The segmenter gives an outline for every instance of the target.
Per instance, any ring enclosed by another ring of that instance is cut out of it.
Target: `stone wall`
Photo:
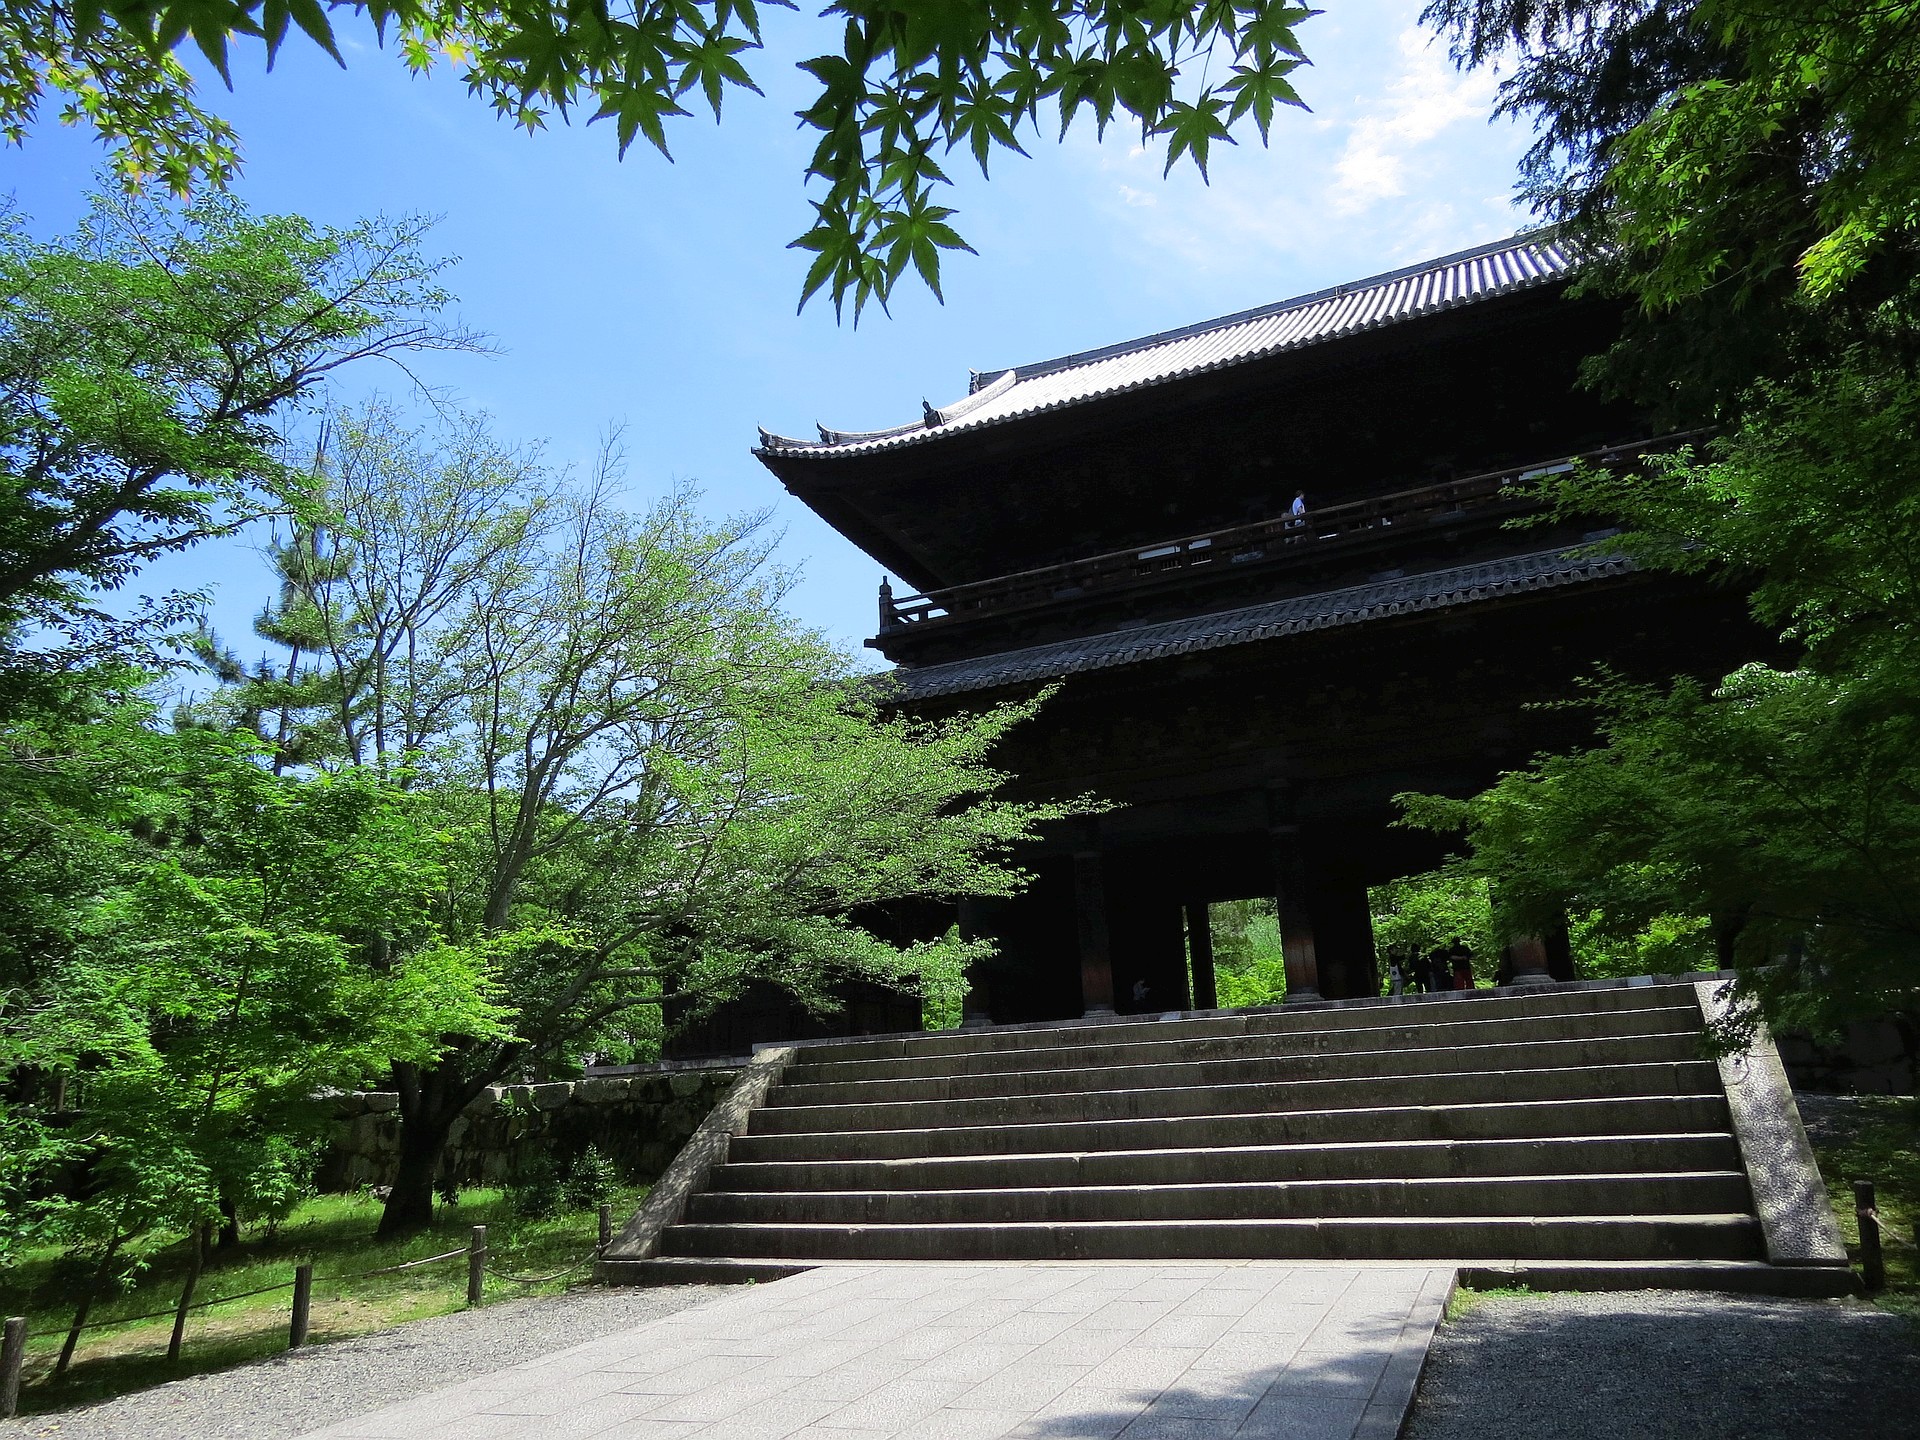
[[[1775,1036],[1780,1054],[1795,1088],[1819,1092],[1874,1094],[1913,1094],[1916,1088],[1914,1047],[1898,1022],[1890,1020],[1856,1022],[1846,1025],[1839,1043],[1820,1044],[1803,1033],[1787,1031]]]
[[[647,1182],[657,1178],[739,1072],[734,1069],[706,1068],[587,1078],[579,1081],[489,1088],[455,1123],[441,1171],[461,1185],[496,1185],[514,1178],[536,1157],[547,1157],[563,1168],[590,1143],[612,1158],[626,1180]],[[338,1097],[330,1147],[318,1178],[322,1191],[341,1191],[391,1183],[399,1145],[398,1095],[390,1092],[355,1092]]]

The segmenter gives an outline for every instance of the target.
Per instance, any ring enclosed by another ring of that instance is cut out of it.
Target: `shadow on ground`
[[[1158,1354],[1152,1350],[1122,1355],[1110,1380],[1096,1368],[1011,1433],[1019,1440],[1205,1440],[1231,1436],[1238,1440],[1350,1440],[1394,1354],[1402,1323],[1396,1316],[1388,1323],[1365,1319],[1312,1338],[1317,1348],[1305,1348],[1310,1337],[1303,1333],[1240,1331],[1211,1351],[1217,1370],[1197,1364],[1184,1369],[1175,1382],[1162,1389],[1151,1373]],[[1135,1372],[1132,1384],[1120,1376],[1128,1370]]]
[[[1627,1292],[1616,1295],[1487,1296],[1437,1332],[1404,1440],[1641,1440],[1814,1440],[1849,1436],[1920,1440],[1920,1331],[1905,1319],[1854,1300],[1803,1301],[1674,1292]]]

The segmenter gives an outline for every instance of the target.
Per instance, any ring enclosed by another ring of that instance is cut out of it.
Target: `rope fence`
[[[468,1244],[439,1254],[363,1271],[322,1277],[319,1283],[326,1285],[387,1275],[465,1258],[468,1262],[467,1307],[478,1308],[483,1304],[485,1277],[524,1286],[548,1283],[576,1273],[596,1263],[611,1242],[611,1206],[603,1203],[599,1208],[599,1241],[585,1257],[564,1269],[541,1275],[523,1277],[488,1265],[487,1225],[473,1225]],[[64,1373],[75,1340],[81,1333],[165,1318],[181,1321],[190,1313],[282,1291],[293,1290],[288,1349],[299,1349],[307,1341],[312,1293],[315,1282],[312,1262],[296,1265],[294,1279],[228,1295],[129,1316],[119,1316],[68,1327],[68,1343],[55,1374]],[[9,1317],[0,1330],[0,1420],[17,1414],[27,1336],[25,1317]],[[177,1357],[177,1343],[168,1358]]]

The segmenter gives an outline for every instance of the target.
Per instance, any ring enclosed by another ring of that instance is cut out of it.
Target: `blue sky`
[[[430,358],[424,376],[519,439],[543,438],[556,462],[586,464],[608,424],[625,423],[635,505],[681,478],[699,482],[716,512],[774,506],[786,558],[806,570],[793,604],[801,617],[854,644],[870,632],[879,567],[793,502],[749,453],[757,425],[804,435],[815,421],[856,430],[896,423],[964,394],[969,371],[1041,359],[1257,305],[1509,234],[1525,220],[1509,198],[1524,134],[1488,120],[1493,79],[1459,75],[1415,23],[1419,0],[1338,0],[1299,32],[1315,64],[1298,78],[1312,112],[1280,115],[1269,150],[1250,142],[1215,154],[1210,187],[1186,166],[1163,181],[1160,160],[1117,127],[1099,144],[1088,129],[996,159],[992,183],[960,179],[957,223],[981,255],[949,260],[945,307],[903,282],[890,317],[872,311],[856,330],[818,301],[794,314],[805,257],[784,247],[809,221],[800,178],[810,145],[790,118],[808,92],[790,63],[830,44],[829,22],[776,11],[755,70],[768,97],[732,96],[723,126],[695,117],[670,132],[676,164],[638,147],[619,162],[609,126],[560,127],[530,137],[499,121],[447,71],[411,78],[394,55],[348,40],[348,70],[291,43],[270,77],[252,55],[236,66],[236,93],[205,92],[242,134],[246,168],[238,190],[253,207],[344,223],[368,213],[439,215],[433,246],[460,259],[450,276],[465,321],[491,334],[502,355]],[[78,214],[101,154],[89,135],[47,124],[21,149],[0,153],[0,182],[44,234],[64,230]],[[237,638],[265,595],[264,571],[248,546],[226,545],[152,576],[156,586],[213,583],[216,624]],[[365,369],[346,386],[405,394],[398,373]]]

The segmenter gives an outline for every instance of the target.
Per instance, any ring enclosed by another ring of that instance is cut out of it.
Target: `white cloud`
[[[1358,214],[1387,199],[1407,194],[1407,167],[1418,151],[1462,123],[1484,123],[1493,103],[1494,77],[1483,71],[1463,75],[1455,70],[1443,46],[1415,25],[1401,32],[1396,41],[1400,68],[1377,109],[1356,116],[1346,128],[1346,143],[1334,166],[1334,181],[1327,198],[1337,214]]]
[[[1161,152],[1123,141],[1098,146],[1083,128],[1066,145],[1116,253],[1139,268],[1141,286],[1174,300],[1181,293],[1232,308],[1411,262],[1513,232],[1525,219],[1508,197],[1524,136],[1514,124],[1489,124],[1497,77],[1456,72],[1444,47],[1418,25],[1419,0],[1352,0],[1301,31],[1315,63],[1295,78],[1312,111],[1276,115],[1270,149],[1249,132],[1239,145],[1214,148],[1209,186],[1184,162],[1163,180]]]

